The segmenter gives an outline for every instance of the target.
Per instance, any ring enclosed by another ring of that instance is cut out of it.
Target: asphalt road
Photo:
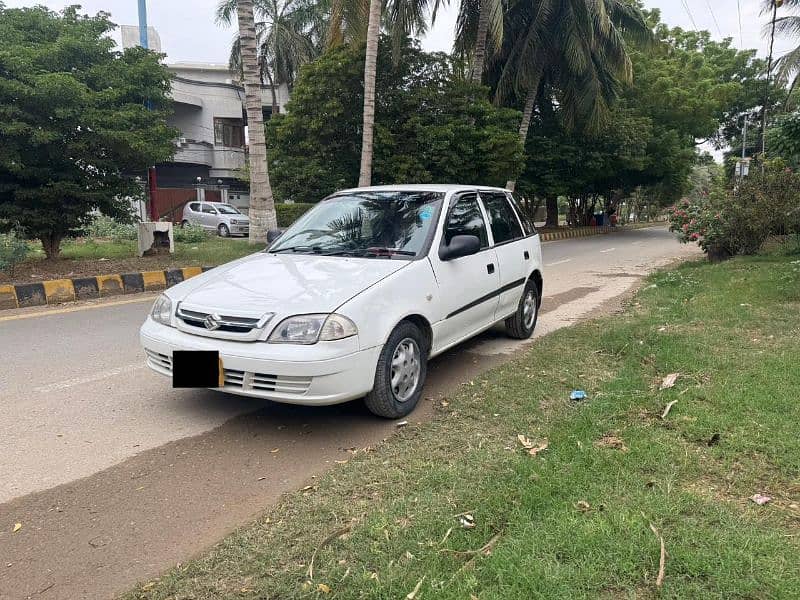
[[[373,418],[358,402],[323,408],[294,407],[241,398],[212,391],[172,390],[169,381],[144,368],[136,332],[152,303],[152,294],[106,302],[0,313],[0,598],[107,598],[197,553],[254,516],[283,493],[306,484],[338,460],[347,459],[349,448],[376,445],[395,431],[395,424]],[[661,227],[544,244],[544,300],[537,336],[608,309],[646,273],[678,258],[696,255],[696,248],[680,245]],[[425,401],[411,417],[416,422],[430,417],[434,401],[533,341],[514,342],[493,330],[431,362]]]

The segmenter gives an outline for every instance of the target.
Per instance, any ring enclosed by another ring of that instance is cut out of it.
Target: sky
[[[214,12],[219,0],[147,0],[148,23],[158,31],[168,62],[202,62],[227,63],[233,28],[220,28],[214,21]],[[761,0],[738,0],[741,7],[741,30],[736,0],[644,0],[647,8],[660,8],[663,22],[687,29],[707,29],[715,39],[731,37],[735,46],[741,48],[756,48],[763,57],[767,55],[768,45],[762,36],[762,27],[769,17],[760,15]],[[43,4],[54,10],[59,10],[69,4],[81,3],[84,12],[92,14],[102,10],[110,13],[112,21],[118,24],[134,25],[138,23],[137,0],[33,0],[2,0],[7,8]],[[421,42],[426,50],[450,51],[458,2],[451,2],[450,7],[440,11],[435,24]],[[774,54],[778,56],[793,47],[789,39],[777,39]]]

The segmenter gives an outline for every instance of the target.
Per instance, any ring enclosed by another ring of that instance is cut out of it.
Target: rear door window
[[[449,213],[444,233],[445,245],[449,245],[450,241],[457,235],[473,235],[478,237],[482,248],[488,247],[488,238],[486,224],[475,193],[468,193],[460,196]]]
[[[481,192],[480,196],[488,215],[491,229],[495,245],[515,240],[523,237],[523,232],[519,221],[516,215],[504,193],[500,192]]]
[[[523,230],[526,236],[537,234],[534,223],[522,209],[522,204],[516,193],[509,193],[508,197],[516,211],[519,218],[522,224]]]

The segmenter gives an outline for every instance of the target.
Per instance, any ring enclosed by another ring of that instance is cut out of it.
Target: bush
[[[280,203],[275,205],[278,227],[285,228],[289,226],[313,206],[315,205],[311,203],[294,203],[292,204]]]
[[[137,229],[135,224],[125,223],[121,223],[109,217],[103,215],[99,215],[90,223],[86,229],[87,236],[93,238],[105,238],[110,239],[116,242],[123,241],[131,241],[137,239]]]
[[[751,175],[733,188],[718,179],[710,192],[691,199],[685,198],[670,210],[671,231],[676,231],[681,242],[697,242],[711,258],[756,253],[768,237],[778,235],[790,235],[800,233],[800,175],[778,165],[772,165],[762,174],[759,168],[751,168]]]
[[[4,234],[0,234],[0,272],[4,272],[10,276],[13,276],[14,269],[19,263],[23,262],[30,252],[30,248],[26,240],[18,236],[15,232]]]
[[[186,243],[198,243],[204,241],[207,237],[207,232],[201,225],[188,224],[182,227],[178,226],[173,228],[173,239],[175,242]]]

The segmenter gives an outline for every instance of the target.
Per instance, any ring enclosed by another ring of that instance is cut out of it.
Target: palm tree
[[[268,230],[277,228],[277,219],[269,177],[262,107],[261,80],[259,74],[256,34],[253,11],[253,0],[237,0],[237,7],[239,38],[245,93],[245,101],[248,123],[250,179],[250,208],[249,213],[250,221],[249,240],[251,244],[266,244]]]
[[[313,0],[254,0],[254,14],[258,19],[255,24],[258,49],[259,69],[262,83],[269,83],[272,95],[272,114],[279,112],[275,86],[284,83],[291,88],[301,66],[317,57],[321,51],[326,23],[320,3]],[[229,26],[236,11],[237,0],[222,0],[217,9],[216,21]],[[231,49],[229,63],[232,70],[241,71],[241,51],[238,33],[234,38]]]
[[[469,77],[472,82],[478,84],[482,83],[483,75],[485,70],[488,45],[492,51],[498,50],[502,45],[504,26],[504,0],[461,0],[456,26],[456,34],[455,49],[458,54],[472,57],[470,73]]]
[[[524,99],[519,133],[523,148],[536,104],[546,88],[557,95],[561,118],[569,128],[580,124],[586,131],[596,131],[605,126],[610,117],[610,103],[619,93],[620,84],[631,82],[632,69],[624,37],[644,43],[652,37],[641,10],[623,0],[537,0],[533,2],[519,2],[511,6],[506,16],[506,34],[502,50],[495,63],[495,102],[505,103],[516,98]],[[515,182],[510,180],[506,185],[513,190]]]
[[[361,160],[359,179],[359,187],[369,186],[371,182],[373,151],[373,142],[375,111],[375,87],[377,64],[377,53],[382,4],[382,0],[370,0],[368,26],[367,30],[364,81],[364,95]]]

